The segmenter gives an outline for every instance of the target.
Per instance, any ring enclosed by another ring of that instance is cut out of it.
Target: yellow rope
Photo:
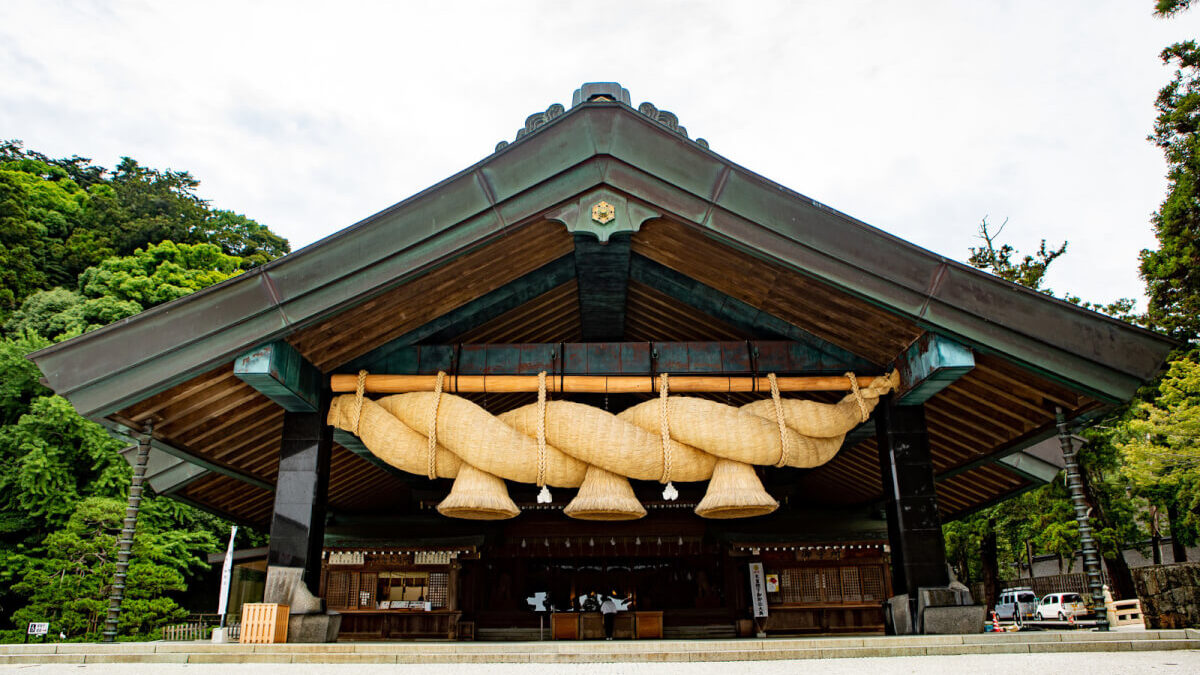
[[[671,439],[669,425],[669,375],[665,373],[660,376],[659,392],[660,396],[660,422],[663,459],[663,471],[659,482],[667,484],[662,494],[665,500],[674,500],[679,495],[671,480],[672,464]]]
[[[428,476],[430,480],[437,479],[437,463],[436,459],[438,412],[442,395],[443,386],[443,382],[445,375],[445,371],[439,371],[436,378],[433,403],[431,410],[431,417],[429,426],[428,443]]]
[[[538,373],[539,383],[538,397],[537,437],[538,448],[537,459],[537,479],[536,483],[538,487],[545,487],[545,480],[547,457],[546,430],[546,370]]]
[[[851,389],[860,410],[861,418],[862,423],[868,421],[870,414],[859,387],[855,373],[848,372],[844,374],[850,380]]]
[[[364,369],[359,371],[357,380],[355,413],[353,419],[353,432],[358,436],[365,391],[365,384],[368,371]]]
[[[786,466],[789,460],[790,448],[785,422],[782,402],[777,379],[775,373],[769,373],[768,377],[771,387],[771,393],[775,410],[775,414],[780,436],[781,448],[781,456],[775,467],[781,467]]]

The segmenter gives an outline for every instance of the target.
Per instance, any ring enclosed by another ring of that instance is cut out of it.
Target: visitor
[[[612,640],[615,621],[615,617],[617,610],[617,605],[612,595],[606,595],[600,606],[600,611],[602,614],[604,629],[606,640]]]

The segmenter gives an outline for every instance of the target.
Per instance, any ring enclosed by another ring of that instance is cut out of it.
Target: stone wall
[[[1151,629],[1200,627],[1200,563],[1180,563],[1176,564],[1136,568],[1131,570],[1137,594],[1140,599],[1146,627]]]

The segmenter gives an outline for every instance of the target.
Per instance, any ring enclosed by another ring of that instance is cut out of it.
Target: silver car
[[[1038,607],[1038,598],[1029,587],[1004,589],[1001,594],[995,607],[995,611],[998,617],[1003,620],[1021,620],[1033,618]]]

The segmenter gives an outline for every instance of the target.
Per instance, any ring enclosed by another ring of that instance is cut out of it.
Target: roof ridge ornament
[[[593,82],[584,84],[573,93],[571,109],[586,103],[615,103],[632,107],[629,91],[616,82]],[[524,127],[518,130],[514,143],[535,132],[567,112],[563,105],[554,103],[543,112],[535,113],[526,118]],[[661,110],[649,102],[644,102],[637,108],[639,112],[685,138],[689,138],[686,128],[679,125],[678,117],[669,111]],[[505,148],[511,143],[502,140],[495,147],[496,153]],[[705,148],[710,147],[704,138],[697,138],[694,142]]]
[[[660,110],[656,106],[649,102],[643,102],[637,109],[640,113],[659,123],[685,138],[689,138],[686,128],[679,124],[678,118],[675,114],[665,110]],[[696,138],[694,142],[707,149],[709,145],[706,139],[700,138]]]

